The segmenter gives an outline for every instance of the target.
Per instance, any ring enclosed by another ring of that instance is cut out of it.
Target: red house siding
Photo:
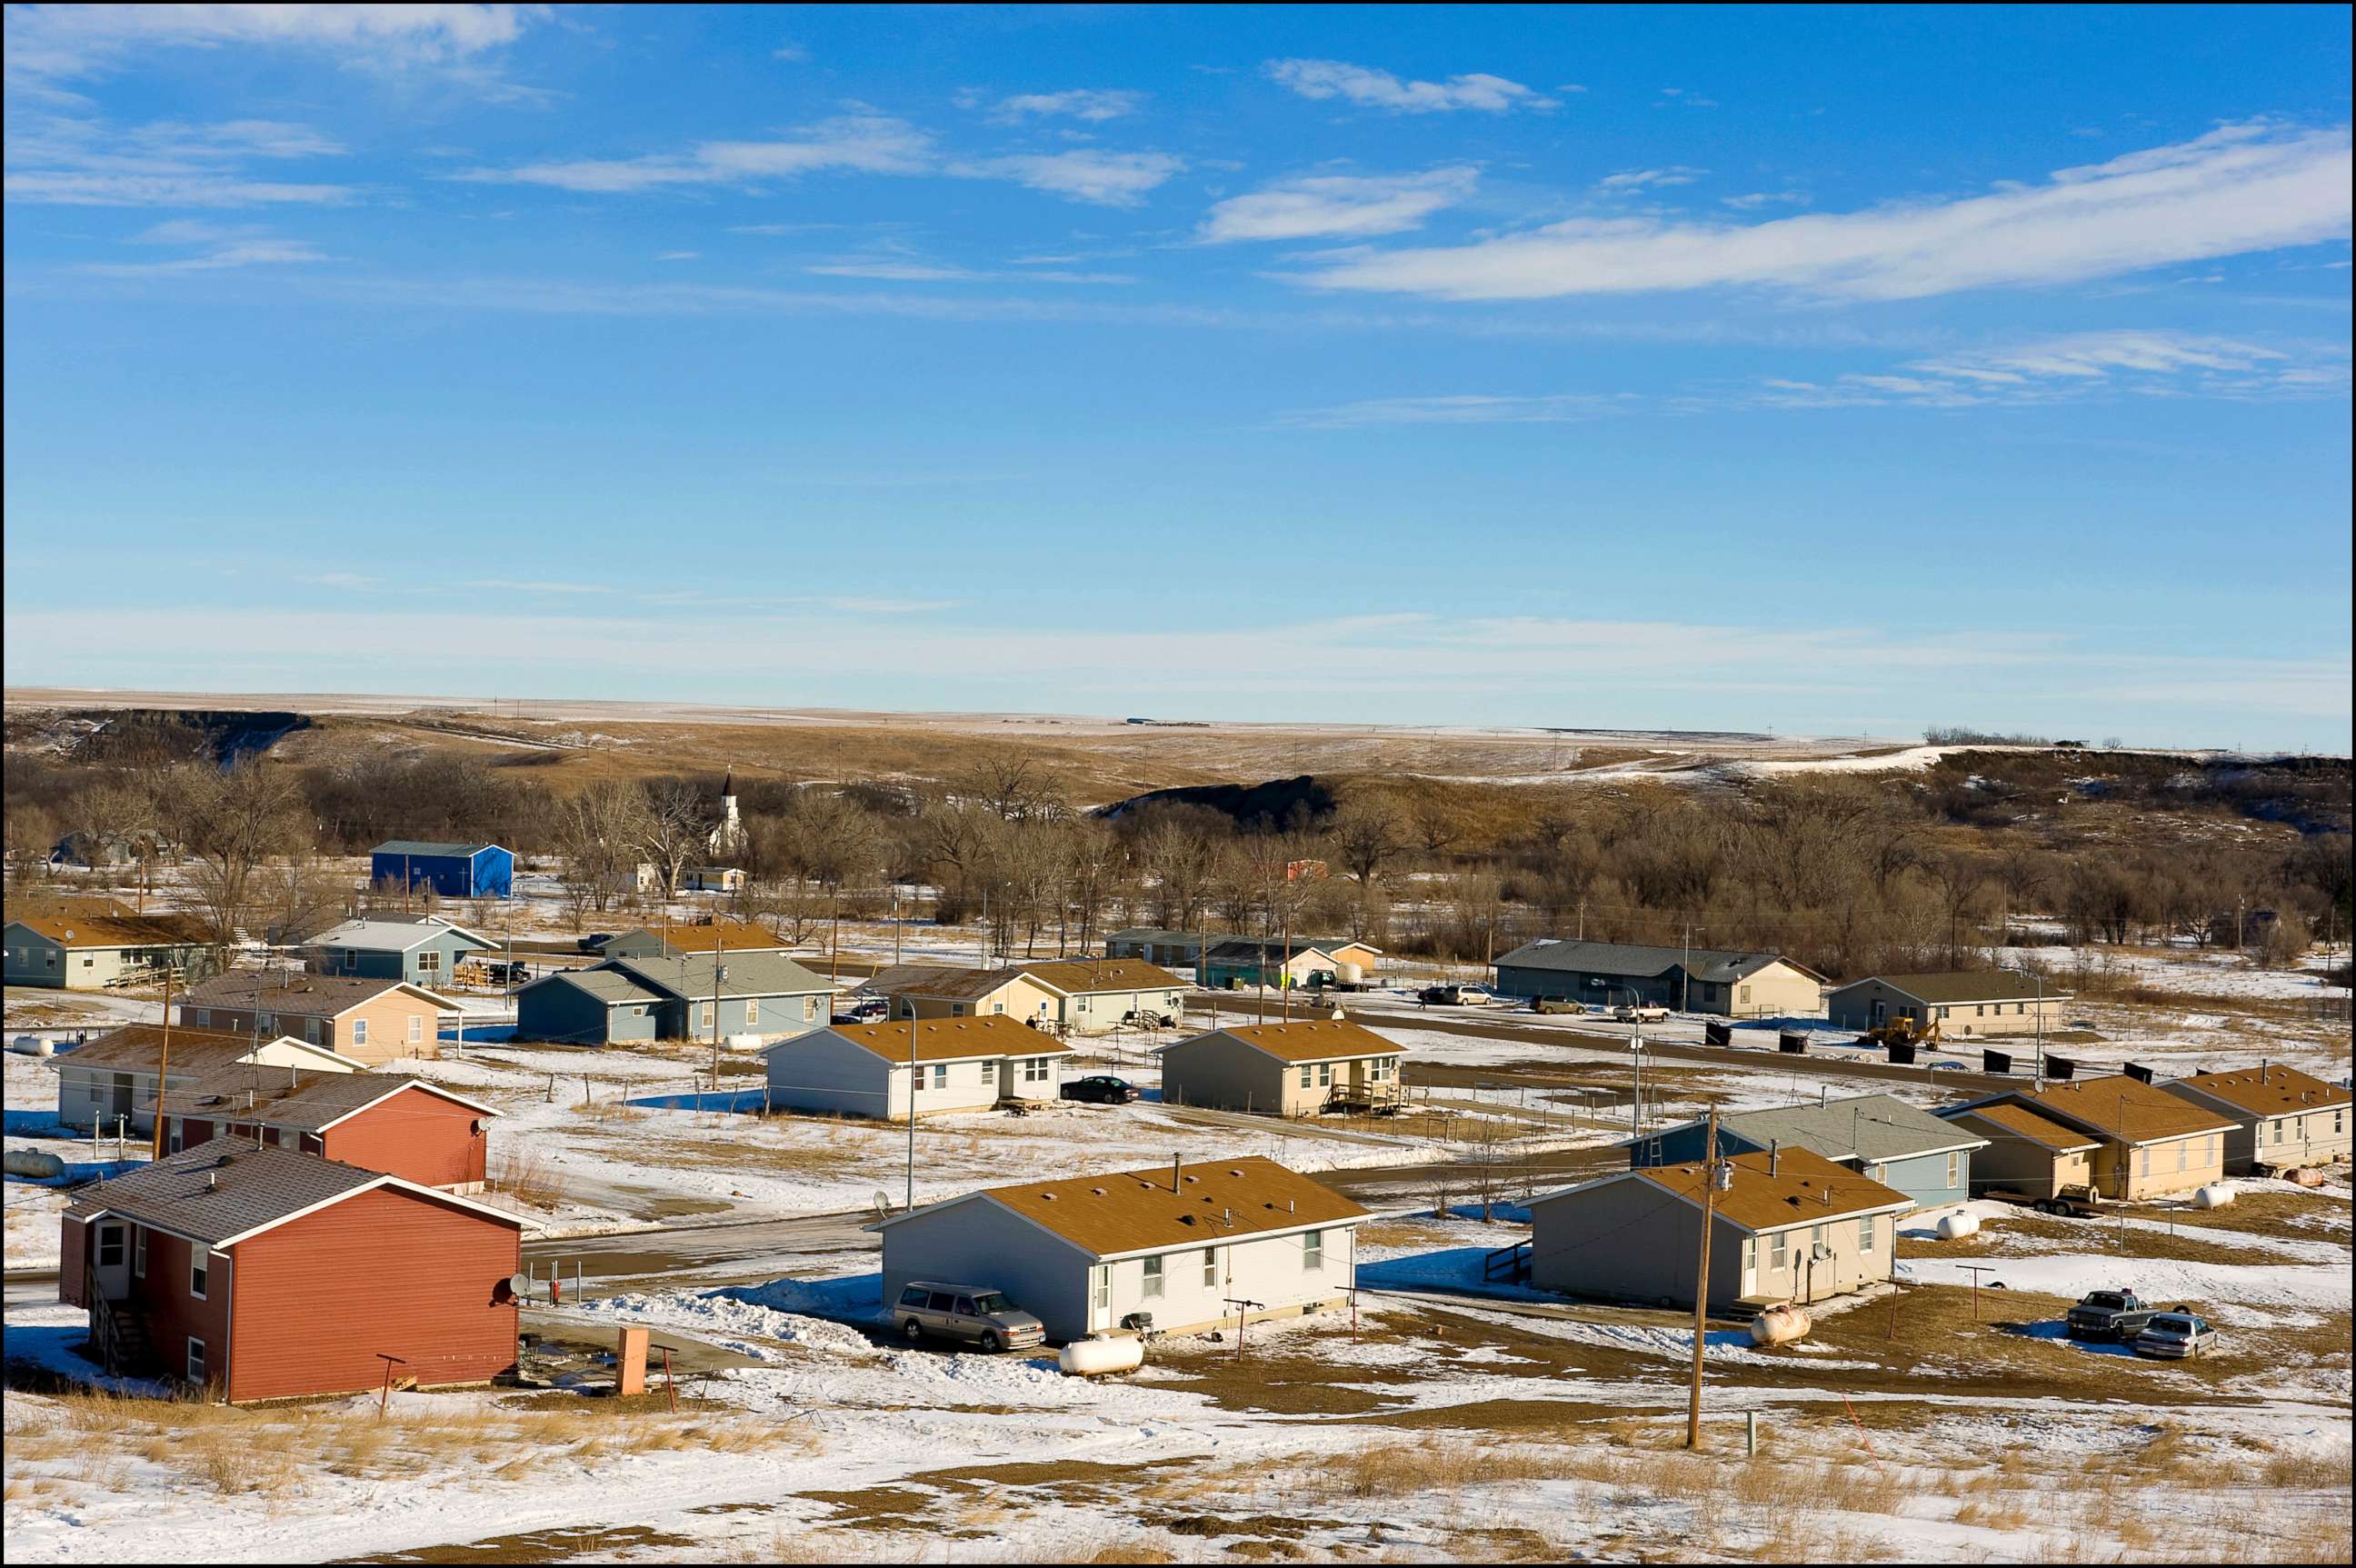
[[[325,1132],[323,1152],[327,1157],[426,1186],[445,1187],[485,1180],[487,1137],[474,1129],[479,1112],[412,1086]]]
[[[145,1277],[132,1276],[129,1294],[145,1316],[147,1337],[160,1372],[173,1378],[184,1375],[187,1337],[205,1341],[208,1380],[221,1381],[230,1364],[229,1304],[236,1288],[230,1259],[216,1253],[209,1256],[206,1298],[199,1300],[190,1294],[188,1271],[192,1250],[202,1244],[148,1229]],[[131,1226],[127,1241],[136,1258],[139,1226]]]
[[[230,1367],[230,1398],[240,1402],[373,1390],[385,1375],[380,1352],[404,1359],[394,1373],[429,1385],[479,1382],[514,1368],[517,1348],[518,1307],[494,1300],[497,1286],[520,1268],[520,1230],[418,1195],[379,1187],[237,1244],[236,1351]]]

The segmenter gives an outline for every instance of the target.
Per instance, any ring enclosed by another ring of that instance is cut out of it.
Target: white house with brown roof
[[[266,1035],[287,1033],[371,1067],[402,1057],[436,1058],[442,1021],[457,1021],[463,1011],[456,1002],[415,984],[387,979],[290,972],[242,970],[218,975],[187,992],[180,1001],[179,1022],[198,1027]]]
[[[912,1098],[918,1115],[987,1109],[1003,1101],[1056,1100],[1061,1090],[1060,1063],[1071,1050],[1049,1036],[1002,1015],[830,1026],[792,1036],[764,1048],[769,1107],[817,1113],[901,1119],[908,1116]]]
[[[1313,1020],[1296,1023],[1240,1026],[1210,1031],[1161,1048],[1164,1103],[1292,1116],[1312,1114],[1333,1103],[1359,1106],[1397,1099],[1401,1047],[1368,1028],[1349,1020]]]
[[[2088,1157],[2090,1183],[2103,1197],[2141,1199],[2190,1191],[2222,1176],[2225,1138],[2237,1123],[2150,1084],[2122,1074],[2016,1090],[1937,1112],[1947,1120],[2005,1104],[2025,1107],[2040,1117],[2095,1139],[2097,1146]]]
[[[1355,1230],[1369,1211],[1322,1185],[1263,1157],[1173,1164],[1153,1169],[1005,1186],[915,1209],[867,1227],[883,1235],[883,1289],[887,1313],[914,1280],[992,1287],[1040,1318],[1051,1338],[1069,1340],[1125,1326],[1189,1333],[1252,1319],[1294,1316],[1339,1303],[1355,1284]]]
[[[67,1128],[114,1130],[119,1123],[140,1134],[152,1133],[159,1079],[168,1074],[168,1088],[180,1090],[227,1067],[250,1065],[293,1071],[348,1073],[360,1069],[361,1064],[296,1038],[173,1026],[169,1035],[167,1063],[164,1026],[140,1023],[113,1029],[50,1059],[59,1079],[59,1120]]]
[[[1905,1016],[1922,1026],[1937,1025],[1944,1037],[2030,1034],[2056,1027],[2072,993],[2037,974],[1999,971],[1871,976],[1831,989],[1824,995],[1827,1016],[1835,1027],[1865,1030],[1876,1027]]]
[[[1732,1180],[1711,1201],[1709,1305],[1726,1309],[1823,1300],[1891,1277],[1897,1218],[1915,1207],[1912,1197],[1804,1148],[1731,1155]],[[1530,1281],[1537,1287],[1581,1295],[1690,1308],[1694,1304],[1707,1175],[1697,1162],[1623,1170],[1531,1200]]]
[[[1111,1030],[1135,1016],[1181,1018],[1186,984],[1159,966],[1135,959],[1106,959],[1027,962],[1012,968],[948,970],[913,977],[891,993],[894,1016],[928,1018],[1004,1015],[1064,1033],[1096,1034]]]
[[[2225,1137],[2224,1170],[2237,1176],[2345,1161],[2351,1156],[2351,1092],[2348,1087],[2334,1085],[2287,1066],[2262,1061],[2258,1068],[2220,1072],[2199,1071],[2190,1078],[2167,1081],[2158,1086],[2170,1095],[2230,1120],[2235,1126]]]

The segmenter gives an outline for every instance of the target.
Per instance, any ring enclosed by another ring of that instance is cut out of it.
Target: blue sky
[[[1954,723],[2162,743],[2350,749],[2350,13],[2343,7],[1801,11],[738,9],[198,6],[7,11],[5,651],[9,682],[1454,723],[1725,727],[1889,736]]]

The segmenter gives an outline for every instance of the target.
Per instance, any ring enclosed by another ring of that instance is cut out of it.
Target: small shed
[[[511,896],[515,857],[510,851],[498,844],[394,840],[380,844],[371,854],[371,883],[390,883],[403,887],[429,886],[440,897],[452,898],[506,897]]]

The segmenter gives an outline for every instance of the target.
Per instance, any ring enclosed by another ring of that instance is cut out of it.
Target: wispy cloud
[[[894,615],[935,613],[961,607],[969,601],[958,599],[903,599],[843,596],[828,597],[824,602],[829,607],[849,613]]]
[[[264,229],[181,220],[156,224],[133,238],[131,243],[192,248],[191,253],[168,260],[131,263],[93,263],[81,264],[73,270],[101,276],[130,277],[203,272],[237,268],[321,263],[331,259],[309,242],[273,235]]]
[[[659,252],[655,258],[659,262],[667,263],[700,260],[702,252],[690,250],[680,250]]]
[[[1511,395],[1452,394],[1363,400],[1332,406],[1282,412],[1271,423],[1281,427],[1337,429],[1408,424],[1553,424],[1588,420],[1623,411],[1635,403],[1633,397],[1583,394]]]
[[[1034,117],[1070,117],[1091,123],[1101,123],[1133,114],[1141,107],[1145,95],[1134,91],[1076,89],[1052,92],[1019,94],[999,99],[992,111],[994,117],[1012,122]]]
[[[1965,289],[2058,283],[2163,264],[2341,238],[2350,232],[2351,169],[2348,130],[2297,131],[2257,124],[2225,126],[2195,140],[2054,173],[2040,186],[2009,186],[1985,196],[1896,205],[1849,214],[1796,216],[1749,226],[1668,221],[1657,218],[1580,219],[1462,246],[1376,252],[1341,261],[1300,280],[1322,288],[1413,293],[1456,299],[1515,299],[1751,285],[1868,299],[1919,297]]]
[[[10,202],[71,206],[220,208],[290,203],[326,204],[347,201],[356,194],[348,186],[255,177],[247,166],[259,161],[288,161],[340,156],[346,149],[334,139],[305,124],[254,119],[201,124],[170,120],[120,128],[97,119],[27,113],[11,115],[6,149],[5,197]]]
[[[605,595],[619,591],[611,585],[564,581],[491,578],[469,580],[465,585],[472,588],[549,595]]]
[[[1261,70],[1269,79],[1308,99],[1322,101],[1342,99],[1360,106],[1408,114],[1471,111],[1501,113],[1515,109],[1544,110],[1558,107],[1557,101],[1541,95],[1524,84],[1486,73],[1460,74],[1440,81],[1403,80],[1389,71],[1333,59],[1287,59],[1266,61]]]
[[[1762,191],[1726,196],[1719,199],[1721,204],[1738,210],[1749,211],[1779,205],[1805,206],[1811,199],[1805,192],[1794,189],[1778,191]]]
[[[1994,348],[1914,359],[1880,372],[1850,372],[1825,380],[1772,379],[1762,383],[1755,402],[1781,407],[1847,407],[1893,404],[1951,409],[2059,402],[2108,394],[2216,398],[2241,401],[2347,396],[2350,378],[2346,347],[2297,344],[2273,347],[2226,338],[2147,328],[2066,334]]]
[[[1324,236],[1373,236],[1416,228],[1432,213],[1466,199],[1477,185],[1480,171],[1472,166],[1453,166],[1408,176],[1319,176],[1288,180],[1215,204],[1201,227],[1200,237],[1207,242],[1297,239]]]
[[[1132,207],[1184,167],[1183,160],[1174,156],[1157,153],[1126,153],[1079,149],[1057,154],[1006,156],[951,165],[947,172],[969,177],[1009,179],[1025,187],[1075,200],[1108,207]]]
[[[1599,188],[1614,193],[1626,193],[1658,188],[1688,185],[1707,174],[1707,170],[1682,166],[1672,166],[1665,167],[1626,171],[1607,176],[1596,182]]]

